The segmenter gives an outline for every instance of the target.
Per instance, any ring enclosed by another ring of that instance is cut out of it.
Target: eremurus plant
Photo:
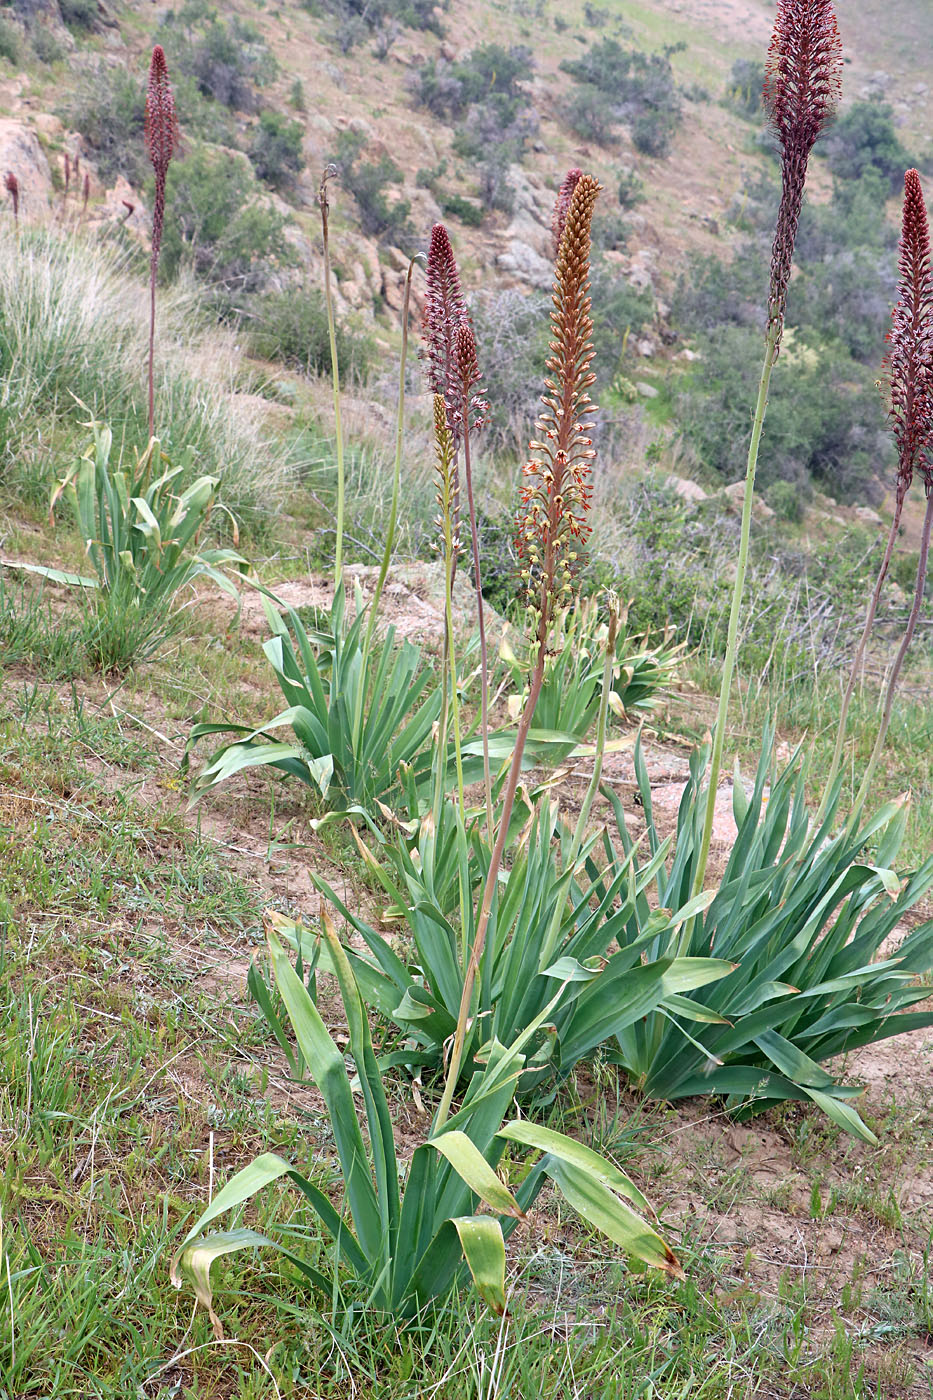
[[[888,677],[881,719],[873,750],[854,803],[853,819],[857,818],[869,790],[888,731],[897,684],[916,629],[925,591],[933,511],[933,276],[929,224],[919,174],[913,168],[906,173],[899,264],[900,277],[899,298],[893,310],[886,370],[891,396],[890,417],[898,452],[898,470],[894,518],[846,693],[834,757],[837,766],[844,736],[846,712],[891,554],[905,497],[915,475],[923,479],[926,501],[914,595],[905,632]]]
[[[289,920],[270,914],[266,935],[273,975],[305,1064],[326,1101],[346,1194],[338,1204],[282,1158],[267,1152],[227,1183],[184,1240],[171,1269],[176,1285],[187,1275],[220,1334],[208,1277],[214,1257],[270,1243],[280,1250],[332,1307],[343,1304],[345,1286],[378,1310],[406,1319],[454,1286],[466,1263],[484,1300],[497,1313],[506,1311],[505,1238],[526,1215],[547,1176],[590,1223],[642,1262],[678,1276],[681,1268],[669,1247],[643,1217],[648,1203],[618,1167],[575,1141],[525,1120],[504,1122],[525,1068],[530,1046],[560,1005],[573,974],[556,977],[550,999],[506,1042],[495,1039],[471,1074],[454,1110],[474,985],[493,906],[524,750],[540,688],[549,629],[557,608],[567,604],[579,541],[585,537],[590,447],[584,419],[592,380],[588,283],[589,231],[598,184],[582,176],[571,197],[558,258],[550,386],[522,493],[522,538],[537,649],[534,678],[519,726],[467,962],[444,1091],[429,1128],[402,1174],[382,1071],[373,1050],[365,1005],[351,959],[324,912],[322,953],[337,978],[349,1028],[350,1053],[365,1111],[369,1140],[362,1136],[350,1074],[307,989],[288,957]],[[327,1278],[290,1247],[298,1234],[292,1221],[288,1247],[249,1228],[202,1237],[203,1228],[271,1183],[287,1175],[333,1242],[335,1274]],[[437,390],[434,409],[450,642],[450,582],[455,558],[454,429],[469,433],[469,393],[476,381],[475,354],[460,320],[450,340],[457,346],[460,422],[450,423],[449,400]],[[515,1188],[496,1171],[508,1141],[541,1154]],[[435,762],[445,765],[443,741]]]
[[[819,136],[834,117],[841,90],[842,48],[832,0],[779,0],[766,66],[764,100],[772,129],[781,149],[782,192],[772,249],[765,352],[749,445],[739,546],[717,715],[714,729],[700,851],[693,884],[694,895],[703,889],[711,839],[730,697],[738,645],[738,632],[748,564],[755,477],[773,367],[779,354],[795,244],[810,154]]]
[[[179,136],[175,105],[163,48],[157,44],[152,51],[145,108],[145,143],[154,170],[155,180],[150,263],[150,328],[148,370],[148,390],[149,438],[154,437],[154,350],[156,307],[156,287],[165,213],[166,179],[170,161],[178,146]],[[79,168],[75,161],[75,175]]]

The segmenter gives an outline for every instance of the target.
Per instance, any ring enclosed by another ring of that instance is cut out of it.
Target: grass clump
[[[18,251],[9,227],[0,232],[0,372],[5,387],[0,412],[0,486],[7,498],[45,507],[61,454],[75,438],[79,399],[95,417],[107,416],[116,439],[129,451],[143,453],[148,439],[148,408],[144,372],[148,351],[149,321],[148,293],[130,273],[126,258],[114,250],[49,229],[24,231]],[[161,358],[156,378],[161,442],[171,456],[191,450],[192,471],[223,477],[225,500],[245,523],[258,521],[283,489],[287,471],[282,455],[270,446],[253,414],[238,410],[231,394],[238,370],[238,358],[224,339],[205,327],[195,291],[185,282],[162,293],[160,329]]]

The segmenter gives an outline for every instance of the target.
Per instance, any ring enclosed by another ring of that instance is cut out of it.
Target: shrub
[[[45,26],[39,25],[31,32],[30,39],[33,51],[38,61],[44,64],[53,64],[64,58],[64,48],[52,32]]]
[[[328,373],[331,366],[327,317],[323,294],[317,286],[296,288],[270,293],[253,302],[250,308],[251,323],[250,340],[253,351],[264,358],[277,361],[306,373]],[[353,331],[341,320],[335,327],[339,372],[342,379],[365,380],[373,357],[373,345],[368,336]]]
[[[403,177],[401,169],[384,152],[376,161],[368,162],[361,159],[366,139],[354,131],[344,131],[339,134],[335,157],[341,181],[353,196],[358,206],[363,232],[391,244],[405,243],[412,237],[409,221],[410,203],[400,197],[390,202],[386,194],[387,187],[401,184]]]
[[[443,212],[449,216],[457,219],[468,227],[479,227],[483,224],[485,216],[484,210],[481,206],[456,193],[441,196],[440,202]]]
[[[247,158],[201,146],[189,150],[184,161],[172,162],[167,178],[167,200],[171,213],[164,231],[161,268],[165,279],[172,280],[186,265],[218,290],[221,311],[232,293],[242,294],[261,289],[273,265],[291,262],[293,255],[284,238],[285,221],[281,215],[261,203],[255,177]]]
[[[632,123],[632,140],[637,150],[644,154],[662,159],[670,153],[674,133],[679,122],[679,116],[667,111],[649,109],[638,114]]]
[[[233,110],[247,112],[255,111],[258,105],[256,89],[272,80],[277,73],[277,65],[255,26],[235,16],[229,23],[222,19],[201,0],[188,0],[179,11],[170,11],[163,20],[161,37],[172,71],[190,76],[202,96]]]
[[[400,27],[430,32],[442,38],[444,32],[435,0],[303,0],[304,7],[316,13],[325,12],[337,18],[337,26],[334,34],[342,51],[346,52],[372,35],[376,36],[377,45],[384,45],[386,53]]]
[[[148,176],[148,168],[143,139],[145,120],[145,84],[142,78],[121,67],[108,71],[106,83],[100,73],[93,73],[82,79],[74,91],[67,96],[58,112],[70,126],[79,131],[103,181],[109,182],[121,173],[138,188]]]
[[[893,109],[887,104],[869,101],[859,101],[852,104],[838,120],[825,138],[825,150],[828,163],[833,174],[843,179],[859,179],[869,170],[875,170],[888,185],[890,194],[900,188],[905,169],[915,163],[898,138],[893,119]]]
[[[738,59],[733,64],[726,92],[726,100],[728,105],[745,117],[753,118],[763,113],[762,97],[765,77],[765,65],[758,60]]]
[[[660,53],[647,54],[635,49],[625,49],[616,38],[604,38],[578,60],[565,60],[560,67],[577,81],[577,86],[568,101],[568,116],[573,123],[583,123],[590,138],[605,143],[613,139],[616,127],[621,121],[630,124],[634,143],[647,154],[658,156],[667,154],[673,134],[682,119],[681,104],[670,61],[671,55],[683,46],[669,46]]]
[[[417,99],[437,117],[453,121],[461,119],[472,105],[480,103],[495,103],[500,116],[508,122],[528,99],[524,81],[534,69],[533,56],[529,49],[518,46],[505,48],[495,42],[479,46],[462,59],[454,61],[439,59],[423,67],[416,76]]]
[[[800,485],[779,479],[771,485],[766,494],[768,503],[779,519],[792,523],[798,523],[803,519],[804,495]]]
[[[597,350],[598,382],[600,386],[608,385],[616,375],[627,334],[638,335],[654,316],[654,301],[650,291],[634,288],[605,261],[594,254],[591,279],[593,296],[594,343]]]
[[[478,344],[482,346],[484,374],[487,382],[497,387],[490,401],[490,409],[483,437],[490,450],[501,448],[518,452],[524,451],[528,420],[535,413],[540,397],[540,366],[546,354],[548,297],[540,293],[525,294],[514,289],[497,292],[478,293],[469,302]]]
[[[884,430],[884,407],[873,388],[874,378],[839,347],[811,348],[804,342],[787,344],[774,370],[774,392],[768,432],[762,443],[760,473],[763,486],[782,479],[802,485],[811,478],[842,499],[871,493],[876,473],[890,451]],[[747,448],[747,402],[757,383],[758,371],[753,359],[761,343],[759,333],[730,326],[700,339],[701,354],[681,399],[681,417],[686,434],[703,461],[728,482],[742,478]]]
[[[257,125],[254,129],[250,150],[250,157],[257,175],[280,190],[292,186],[305,164],[302,148],[303,142],[303,127],[299,122],[290,120],[282,113],[266,108],[261,114]]]
[[[634,169],[623,169],[620,174],[617,190],[618,203],[623,210],[629,210],[635,207],[645,199],[645,184]]]
[[[12,65],[17,65],[21,62],[22,48],[21,35],[16,26],[0,16],[0,56]]]
[[[89,31],[97,28],[99,17],[98,0],[58,0],[58,6],[63,21],[68,28],[80,31]]]
[[[478,168],[480,197],[485,208],[512,211],[514,197],[508,177],[508,166],[521,160],[527,140],[537,130],[537,115],[530,106],[524,80],[534,68],[530,51],[520,47],[505,48],[497,44],[487,44],[477,48],[460,61],[437,60],[421,69],[414,84],[417,99],[439,117],[458,124],[453,148]]]

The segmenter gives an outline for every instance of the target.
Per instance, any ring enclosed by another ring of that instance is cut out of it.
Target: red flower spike
[[[571,168],[565,177],[558,193],[552,216],[553,254],[556,260],[558,255],[573,192],[583,173],[579,168]]]
[[[179,144],[179,135],[176,111],[163,48],[157,44],[152,51],[145,108],[145,143],[155,174],[155,193],[152,238],[153,255],[156,260],[160,248],[164,217],[166,176],[170,161]]]
[[[771,287],[769,302],[769,325],[777,324],[777,341],[779,345],[809,156],[818,137],[834,117],[841,92],[842,46],[832,0],[778,0],[777,14],[767,60],[763,97],[773,131],[781,147],[783,190],[772,254]]]
[[[443,395],[448,407],[448,418],[456,446],[459,441],[457,413],[462,390],[458,380],[453,342],[456,329],[467,317],[458,271],[448,232],[444,225],[436,224],[432,230],[426,272],[426,291],[423,314],[423,338],[429,385],[432,393]]]
[[[549,377],[537,428],[540,438],[530,444],[532,456],[523,469],[516,543],[530,607],[538,612],[538,636],[544,638],[555,609],[568,603],[579,556],[592,528],[589,524],[591,462],[595,456],[589,434],[592,424],[584,420],[592,408],[588,392],[594,381],[591,308],[589,292],[590,226],[600,186],[594,177],[583,174],[575,184],[567,212],[556,265],[551,350],[547,363]]]
[[[922,473],[928,495],[933,487],[933,265],[928,218],[919,173],[913,168],[906,173],[899,264],[899,297],[893,311],[885,369],[891,392],[890,415],[899,458],[896,494],[902,501],[916,472]]]
[[[462,436],[463,405],[465,400],[470,417],[468,426],[471,432],[479,430],[484,424],[488,410],[488,402],[474,391],[482,376],[478,366],[475,337],[472,326],[466,318],[459,322],[454,332],[452,344],[452,362],[459,390],[456,420]]]

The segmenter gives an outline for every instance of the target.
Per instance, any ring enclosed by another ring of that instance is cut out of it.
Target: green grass
[[[19,244],[6,222],[0,235],[0,371],[5,387],[0,414],[0,486],[5,497],[38,510],[47,508],[49,491],[65,462],[86,446],[83,424],[90,415],[109,421],[117,443],[141,451],[148,437],[145,380],[149,303],[145,286],[131,275],[127,259],[115,247],[49,228],[25,230]],[[157,351],[156,430],[168,452],[194,448],[194,471],[221,476],[224,500],[247,520],[256,523],[275,508],[290,469],[284,454],[264,430],[254,411],[237,405],[232,396],[240,376],[240,356],[218,330],[209,334],[197,293],[181,283],[159,295]]]

